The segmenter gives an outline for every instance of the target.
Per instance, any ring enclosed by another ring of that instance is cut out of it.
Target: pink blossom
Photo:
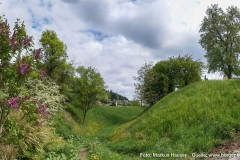
[[[23,74],[21,75],[28,74],[30,68],[30,64],[26,64],[26,58],[24,58],[20,64],[18,66],[18,73]]]
[[[18,105],[20,98],[18,97],[11,97],[7,102],[7,106],[11,107],[15,109],[20,108],[19,103]]]

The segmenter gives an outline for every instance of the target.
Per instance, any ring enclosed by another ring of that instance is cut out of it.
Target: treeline
[[[146,62],[138,71],[138,76],[134,77],[134,80],[139,81],[135,85],[135,98],[141,102],[141,105],[146,105],[151,106],[165,96],[175,90],[183,87],[189,84],[197,81],[201,81],[201,75],[204,68],[204,64],[198,60],[193,60],[192,56],[187,55],[183,56],[183,57],[179,55],[178,57],[171,57],[167,60],[157,62],[154,66],[152,62]]]
[[[109,90],[107,91],[109,95],[109,97],[112,101],[115,100],[127,100],[129,99],[119,94],[112,91],[113,90]]]

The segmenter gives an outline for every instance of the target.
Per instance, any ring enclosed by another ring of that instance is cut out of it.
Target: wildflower
[[[28,74],[30,68],[30,64],[26,64],[26,58],[24,58],[20,64],[18,66],[18,73],[19,73],[23,75],[24,74]]]
[[[18,105],[20,98],[18,97],[12,97],[7,101],[7,105],[10,107],[11,107],[15,109],[20,108],[19,103]]]
[[[45,70],[41,68],[40,71],[40,79],[43,80],[44,80],[46,72]]]

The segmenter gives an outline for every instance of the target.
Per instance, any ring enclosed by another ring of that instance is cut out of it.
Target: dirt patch
[[[85,148],[81,148],[83,149],[79,150],[78,155],[82,160],[87,160],[87,150]]]
[[[212,149],[213,150],[209,153],[211,154],[227,154],[231,155],[234,154],[238,154],[240,156],[240,132],[239,132],[235,134],[234,139],[226,141],[226,142],[221,145],[218,146]],[[230,158],[226,156],[227,157],[221,158],[206,158],[206,160],[215,159],[213,160],[223,159],[236,160],[240,159],[240,157],[235,157],[237,156],[231,158],[230,156]]]

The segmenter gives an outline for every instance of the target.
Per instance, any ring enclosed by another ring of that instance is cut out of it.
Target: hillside
[[[117,152],[129,155],[139,155],[139,153],[160,153],[164,154],[175,153],[184,153],[190,156],[193,153],[208,153],[214,147],[222,143],[224,140],[233,138],[235,133],[240,130],[240,81],[236,80],[230,80],[228,81],[207,81],[195,83],[168,95],[157,103],[128,127],[117,132],[112,136],[112,140],[108,147]]]
[[[171,93],[157,103],[140,116],[143,110],[141,107],[96,107],[88,112],[86,123],[85,127],[80,126],[81,112],[76,106],[69,104],[67,110],[70,113],[76,126],[69,130],[66,135],[71,133],[83,135],[89,138],[88,141],[91,145],[94,140],[94,149],[88,149],[88,157],[92,155],[102,159],[139,159],[140,153],[144,153],[152,155],[152,153],[158,153],[158,156],[170,156],[170,153],[181,154],[186,154],[190,158],[193,153],[210,153],[211,149],[223,143],[227,140],[234,138],[235,133],[239,131],[240,127],[240,81],[236,80],[229,80],[227,81],[207,81],[195,83]],[[64,121],[66,126],[69,122]],[[63,128],[63,123],[59,122]],[[84,147],[89,148],[89,144]]]

